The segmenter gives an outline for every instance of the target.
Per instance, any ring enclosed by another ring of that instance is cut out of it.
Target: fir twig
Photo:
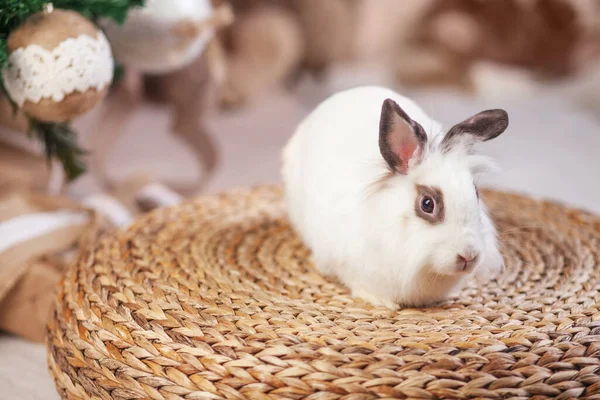
[[[4,68],[8,60],[8,51],[6,41],[11,31],[20,25],[31,15],[42,10],[45,0],[2,0],[2,4],[0,7],[0,69]]]
[[[124,67],[115,60],[114,70],[113,75],[113,85],[114,85],[121,81],[125,73]]]
[[[87,169],[83,158],[87,153],[84,149],[80,148],[77,142],[77,134],[71,128],[68,123],[46,123],[34,119],[30,119],[29,124],[29,135],[35,137],[44,144],[46,156],[49,164],[54,157],[61,162],[68,181],[73,181],[81,175],[85,173]]]
[[[7,43],[5,39],[1,37],[0,38],[0,70],[4,68],[8,62],[8,52]]]
[[[144,0],[53,0],[52,2],[55,8],[71,9],[80,13],[90,19],[95,20],[102,17],[105,18],[110,18],[120,24],[124,22],[130,8],[144,5]]]

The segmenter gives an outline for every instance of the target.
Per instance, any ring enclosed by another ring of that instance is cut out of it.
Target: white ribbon
[[[12,218],[0,223],[0,254],[10,248],[34,238],[42,236],[65,227],[86,224],[89,220],[89,214],[82,212],[76,212],[64,210],[59,211],[38,213],[24,215]]]
[[[119,227],[124,227],[130,224],[133,218],[128,209],[115,199],[107,195],[101,194],[97,194],[88,197],[81,202],[86,206],[94,210],[109,219],[112,224]]]
[[[156,183],[152,183],[143,187],[140,191],[136,197],[140,199],[149,199],[155,201],[157,205],[163,207],[167,207],[174,206],[178,204],[183,200],[182,196],[165,186],[161,184]]]

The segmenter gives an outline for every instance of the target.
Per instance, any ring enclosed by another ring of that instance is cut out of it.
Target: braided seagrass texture
[[[458,297],[434,308],[393,310],[374,308],[351,297],[342,285],[324,279],[313,269],[307,251],[289,227],[279,187],[264,187],[190,201],[172,209],[160,209],[141,218],[129,230],[104,237],[84,253],[62,282],[49,326],[49,367],[63,399],[352,399],[397,398],[447,399],[460,398],[600,398],[600,218],[554,204],[498,192],[484,193],[500,232],[508,271],[486,286],[468,285]]]

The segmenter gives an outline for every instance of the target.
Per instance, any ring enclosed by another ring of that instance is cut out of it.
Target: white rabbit
[[[299,126],[283,152],[283,175],[290,221],[313,254],[315,264],[322,273],[336,276],[351,289],[353,295],[375,304],[395,308],[399,305],[422,306],[446,299],[456,291],[471,273],[488,280],[504,268],[504,262],[498,248],[496,231],[476,188],[476,177],[493,164],[485,157],[473,154],[474,143],[494,139],[508,127],[508,116],[504,110],[484,111],[456,125],[444,135],[441,125],[427,116],[413,101],[385,88],[375,87],[360,87],[335,94],[318,106]]]

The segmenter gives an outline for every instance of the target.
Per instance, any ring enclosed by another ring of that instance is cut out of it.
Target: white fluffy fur
[[[496,231],[483,203],[478,201],[473,183],[474,176],[490,163],[481,156],[469,155],[459,149],[443,155],[437,148],[444,134],[441,125],[427,116],[413,101],[385,88],[373,87],[360,87],[335,94],[320,105],[300,125],[284,150],[283,174],[290,219],[294,227],[312,251],[316,265],[322,273],[339,277],[355,295],[373,303],[394,308],[400,305],[426,305],[446,298],[462,285],[468,275],[454,272],[458,252],[470,245],[481,252],[480,262],[473,271],[481,277],[490,278],[503,267],[503,260],[497,248]],[[397,175],[387,180],[384,189],[375,185],[389,170],[378,148],[379,123],[383,101],[388,98],[395,100],[410,117],[421,124],[428,134],[428,145],[422,163],[412,168],[407,175]],[[415,216],[416,184],[439,187],[443,191],[446,218],[441,224],[432,225]]]

